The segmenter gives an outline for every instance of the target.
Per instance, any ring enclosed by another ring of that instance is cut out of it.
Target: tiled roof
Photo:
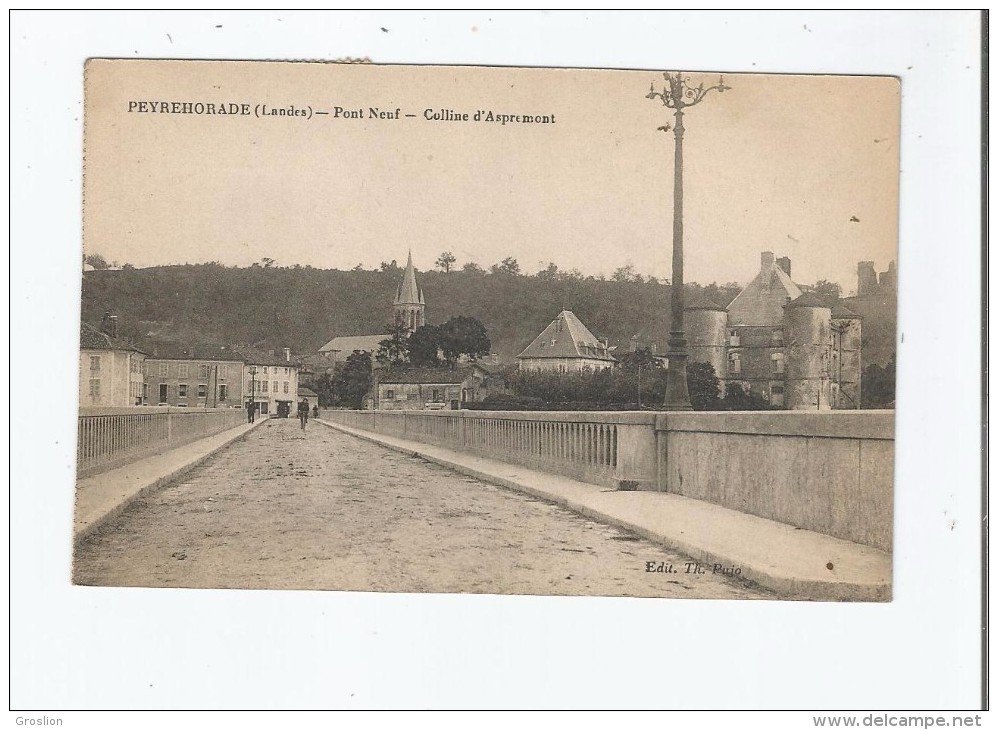
[[[808,292],[789,302],[785,306],[789,308],[807,307],[810,308],[831,308],[826,299],[812,292]]]
[[[605,347],[571,311],[564,310],[516,357],[520,359],[531,358],[583,358],[613,362],[614,358]]]
[[[384,375],[378,381],[382,384],[458,384],[464,382],[471,374],[473,370],[469,367],[459,367],[455,368],[412,368]]]
[[[703,310],[726,311],[725,307],[721,306],[698,288],[688,288],[684,293],[684,309],[689,310]]]
[[[862,319],[863,316],[853,311],[840,302],[832,308],[832,315],[833,319]]]
[[[85,322],[81,322],[80,350],[119,350],[135,352],[142,354],[147,354],[143,351],[120,339],[114,338],[95,327]]]
[[[801,296],[801,291],[780,266],[771,262],[760,270],[759,274],[734,298],[727,308],[729,314],[728,324],[734,326],[778,326],[782,322],[783,308],[788,298],[794,300]]]
[[[318,397],[317,393],[309,388],[300,386],[297,391],[298,396],[311,397]]]
[[[238,353],[240,359],[244,362],[249,365],[292,367],[297,368],[299,363],[292,357],[291,361],[285,360],[282,353],[276,353],[272,354],[269,352],[246,347],[233,348],[233,353]]]
[[[200,343],[186,344],[174,342],[158,342],[151,345],[152,354],[150,355],[153,359],[172,360],[237,361],[243,361],[242,356],[232,348],[213,344],[206,344]]]
[[[352,352],[357,350],[365,352],[376,352],[379,348],[381,341],[392,338],[390,334],[377,334],[373,335],[364,335],[336,337],[331,340],[322,347],[319,352]]]

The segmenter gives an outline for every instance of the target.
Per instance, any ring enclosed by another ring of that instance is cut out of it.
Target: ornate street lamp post
[[[249,408],[250,410],[250,420],[251,422],[255,420],[255,413],[256,407],[255,396],[256,392],[255,383],[255,375],[257,374],[257,370],[256,366],[250,366],[249,371],[251,375],[250,404]]]
[[[686,376],[688,355],[684,327],[683,222],[683,158],[682,145],[684,130],[683,122],[684,108],[699,104],[712,89],[722,92],[731,88],[725,85],[722,76],[717,85],[705,88],[703,84],[694,87],[681,73],[665,72],[664,77],[666,84],[661,92],[656,91],[653,82],[646,99],[660,99],[664,106],[674,110],[675,122],[674,128],[675,144],[673,236],[671,295],[671,329],[669,338],[667,386],[664,410],[691,410]],[[657,128],[662,131],[669,131],[669,125]]]

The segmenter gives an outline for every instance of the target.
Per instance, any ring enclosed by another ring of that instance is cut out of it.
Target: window
[[[227,365],[219,365],[217,369],[217,380],[226,380],[227,377],[228,367]]]
[[[188,363],[182,363],[178,365],[178,377],[185,378],[189,376]]]
[[[140,373],[140,364],[139,359],[133,356],[129,358],[129,368],[131,373]]]
[[[169,364],[165,362],[159,364],[159,373],[160,377],[169,377]]]
[[[266,393],[268,392],[268,388],[269,382],[267,381],[261,381],[262,383],[262,392]]]
[[[101,360],[100,356],[90,356],[90,371],[99,371],[101,368]]]
[[[290,375],[290,368],[286,367],[285,368],[285,375]]]
[[[775,329],[772,333],[771,340],[772,346],[779,347],[785,346],[784,345],[783,329]]]
[[[775,374],[784,374],[784,355],[781,353],[774,353],[771,355],[772,373]]]
[[[729,373],[736,374],[741,374],[741,369],[740,352],[733,352],[729,354],[728,361],[728,367]]]
[[[219,384],[219,401],[226,401],[227,397],[227,384]]]
[[[91,378],[89,381],[89,394],[92,400],[99,400],[101,395],[100,388],[100,384],[101,382],[99,378]]]
[[[283,393],[288,394],[289,392],[289,381],[284,381],[283,386]]]
[[[198,364],[199,375],[199,379],[207,380],[209,376],[209,366],[206,364]]]
[[[207,395],[207,384],[198,384],[198,399],[206,399]]]
[[[188,384],[178,384],[178,398],[186,398],[187,396]]]
[[[268,374],[268,370],[267,366],[264,366],[262,369],[263,374]]]
[[[162,382],[159,386],[159,403],[163,404],[167,403],[168,397],[168,385]]]
[[[279,392],[279,382],[277,381],[273,381],[273,391],[275,394]]]
[[[441,401],[441,391],[438,389],[433,389],[432,394],[432,401],[437,402]]]
[[[386,391],[386,399],[389,400],[394,400],[395,398],[395,391],[390,389]]]
[[[729,335],[729,346],[740,346],[740,336],[736,330],[730,330]]]

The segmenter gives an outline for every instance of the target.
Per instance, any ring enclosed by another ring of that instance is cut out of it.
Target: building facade
[[[699,295],[687,304],[686,328],[689,341],[690,362],[711,363],[721,382],[722,393],[735,383],[747,392],[756,394],[774,407],[798,410],[856,409],[860,404],[862,357],[862,318],[841,305],[832,308],[827,301],[811,293],[804,294],[790,278],[790,261],[786,257],[777,261],[772,252],[762,252],[759,272],[725,309]]]
[[[138,406],[143,403],[143,370],[147,354],[117,338],[115,319],[106,315],[103,328],[112,330],[107,332],[86,323],[81,323],[80,350],[80,393],[79,404],[81,408]]]
[[[483,401],[489,392],[490,371],[476,365],[469,365],[452,368],[413,368],[380,376],[376,384],[377,398],[373,405],[378,410],[458,410],[466,403]]]
[[[574,313],[568,310],[563,310],[517,357],[519,370],[527,372],[544,372],[565,373],[580,372],[586,369],[598,370],[615,367],[616,362],[605,341],[598,340],[578,318]]]
[[[187,346],[170,343],[156,344],[145,364],[144,386],[142,400],[144,405],[164,405],[194,408],[241,407],[243,402],[243,376],[244,364],[238,352],[228,348],[209,345],[197,345]]]
[[[291,358],[290,350],[285,348],[282,356],[244,350],[240,351],[245,361],[242,378],[243,391],[246,395],[242,407],[247,407],[251,399],[260,415],[272,415],[284,417],[296,414],[299,384],[298,366]]]

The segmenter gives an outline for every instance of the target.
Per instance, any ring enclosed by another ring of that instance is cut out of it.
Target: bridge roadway
[[[771,593],[739,580],[718,575],[685,573],[686,557],[609,526],[594,522],[563,508],[464,476],[311,422],[303,434],[296,419],[271,419],[172,485],[138,500],[78,546],[74,582],[86,585],[234,588],[318,589],[403,592],[453,592],[508,594],[658,596],[689,598],[768,598]],[[672,564],[676,573],[647,572],[648,562]]]

